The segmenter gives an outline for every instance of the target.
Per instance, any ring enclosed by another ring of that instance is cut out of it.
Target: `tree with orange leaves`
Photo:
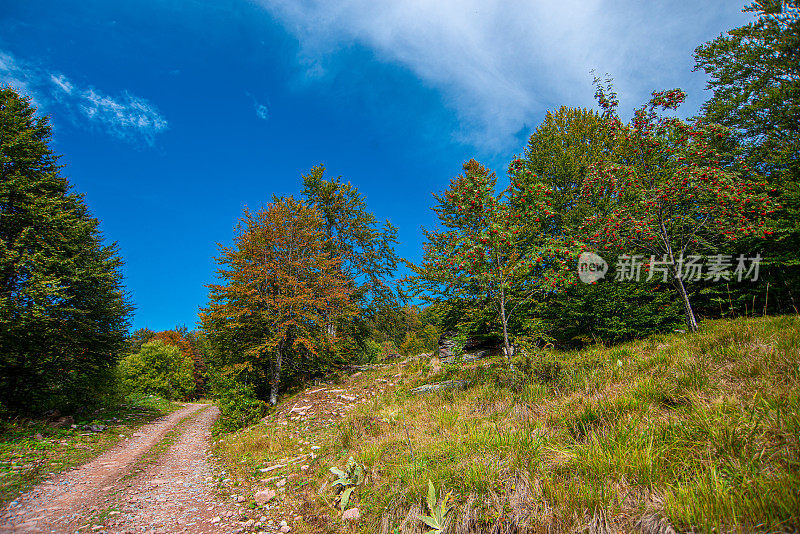
[[[268,392],[269,402],[274,405],[284,379],[283,370],[289,363],[296,369],[302,365],[311,363],[319,348],[326,339],[325,327],[329,310],[337,310],[341,314],[352,314],[349,298],[352,287],[341,273],[340,259],[329,254],[322,218],[317,210],[291,197],[274,197],[270,204],[254,213],[246,209],[235,230],[234,244],[229,247],[220,246],[221,256],[217,259],[221,283],[210,285],[210,304],[201,314],[203,328],[212,343],[223,351],[222,371],[260,392]]]

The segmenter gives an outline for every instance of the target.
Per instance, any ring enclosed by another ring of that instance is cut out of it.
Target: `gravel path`
[[[116,533],[231,532],[243,529],[232,503],[220,502],[215,491],[211,466],[207,456],[211,425],[219,413],[217,407],[201,404],[189,404],[184,408],[139,429],[134,438],[121,443],[89,463],[45,482],[17,499],[17,507],[0,509],[0,532],[53,532],[60,533],[77,532]],[[185,422],[178,427],[174,444],[161,454],[156,461],[139,472],[135,463],[185,418]]]

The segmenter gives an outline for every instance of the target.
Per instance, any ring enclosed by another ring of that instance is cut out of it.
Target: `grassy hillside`
[[[510,376],[501,360],[445,368],[434,375],[427,359],[346,376],[329,392],[348,391],[351,408],[338,401],[304,409],[314,390],[285,400],[280,410],[260,424],[217,441],[215,451],[228,465],[226,485],[242,485],[253,492],[286,477],[286,492],[269,505],[273,511],[304,515],[293,523],[294,532],[354,531],[415,533],[432,531],[417,516],[430,513],[425,503],[429,479],[440,497],[451,490],[454,506],[446,516],[445,532],[615,532],[622,531],[669,532],[670,525],[679,531],[791,531],[800,528],[800,318],[784,317],[705,322],[699,334],[659,336],[611,348],[593,347],[580,351],[539,354],[522,382]],[[353,491],[350,506],[359,506],[361,520],[345,523],[333,505],[331,466],[343,467],[350,455],[365,466],[366,480]],[[468,388],[413,396],[408,390],[419,384],[456,377],[470,381]]]

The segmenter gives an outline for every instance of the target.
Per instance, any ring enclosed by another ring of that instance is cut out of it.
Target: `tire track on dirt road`
[[[51,478],[16,499],[17,506],[13,508],[3,507],[0,511],[0,532],[43,532],[73,532],[86,524],[86,520],[101,511],[104,506],[123,485],[122,479],[131,472],[138,460],[154,447],[165,435],[184,419],[195,418],[200,410],[210,405],[204,404],[189,404],[184,407],[162,418],[140,428],[131,439],[121,442],[93,460],[79,467]],[[210,418],[204,417],[204,424],[210,426],[216,415],[209,414]],[[216,407],[204,412],[216,412]],[[137,480],[144,475],[136,475]]]

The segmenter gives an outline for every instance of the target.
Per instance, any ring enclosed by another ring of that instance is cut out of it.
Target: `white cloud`
[[[10,85],[25,95],[30,96],[36,105],[43,108],[58,108],[76,124],[98,128],[106,133],[123,140],[135,143],[145,143],[150,146],[154,146],[156,135],[168,128],[168,123],[155,106],[145,99],[131,94],[127,91],[115,96],[105,94],[91,86],[81,88],[61,73],[54,73],[30,63],[23,62],[0,50],[0,82]]]
[[[121,139],[131,140],[142,139],[149,145],[153,145],[157,134],[167,129],[168,124],[155,107],[146,100],[132,95],[126,91],[118,97],[113,97],[99,93],[92,87],[81,92],[77,102],[81,113],[89,119],[102,126],[104,130]]]
[[[253,94],[252,96],[248,91],[247,95],[252,99],[255,112],[257,117],[262,120],[267,121],[270,117],[270,111],[268,106],[258,101]]]
[[[72,94],[74,87],[65,76],[61,75],[51,75],[51,80],[53,84],[54,84],[65,93],[69,95]]]
[[[354,44],[369,48],[380,60],[407,68],[425,84],[439,91],[461,120],[463,139],[488,150],[506,149],[513,141],[513,135],[526,125],[538,123],[544,110],[563,104],[593,106],[590,70],[613,75],[625,110],[642,104],[652,90],[679,86],[700,92],[704,83],[699,74],[691,75],[691,52],[698,44],[741,22],[740,6],[725,0],[692,3],[595,0],[400,0],[381,2],[370,0],[260,0],[263,6],[300,40],[300,63],[305,66],[310,80],[325,75],[326,59]]]
[[[257,117],[263,120],[268,120],[269,118],[269,110],[266,105],[260,104],[257,103],[255,107]]]

